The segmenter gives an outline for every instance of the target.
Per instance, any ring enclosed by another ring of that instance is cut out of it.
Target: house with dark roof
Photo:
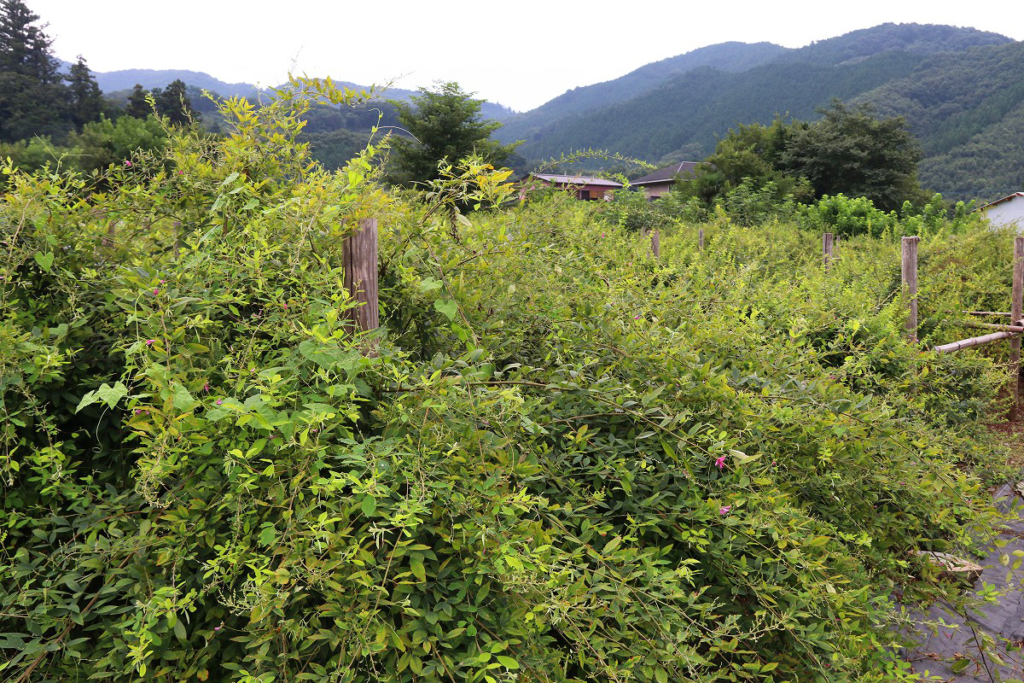
[[[692,176],[699,162],[684,161],[657,170],[652,173],[632,181],[630,186],[642,188],[649,199],[657,199],[668,193],[677,178]]]
[[[548,186],[573,192],[579,200],[610,200],[612,191],[622,187],[622,183],[595,177],[571,175],[530,173],[523,179],[520,196],[525,198],[525,193],[529,190],[544,186]]]
[[[992,226],[1000,227],[1008,225],[1016,225],[1019,231],[1024,231],[1024,192],[1017,192],[980,207],[977,211],[984,213]]]

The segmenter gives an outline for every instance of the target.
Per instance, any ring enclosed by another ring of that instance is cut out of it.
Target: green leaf
[[[272,525],[264,527],[259,536],[259,542],[263,545],[268,547],[272,545],[276,539],[276,530]]]
[[[434,309],[447,317],[449,321],[454,320],[458,310],[457,303],[453,300],[448,299],[444,300],[439,299],[434,302]]]
[[[497,661],[508,669],[513,670],[519,669],[520,667],[517,661],[510,657],[500,655],[496,657]]]
[[[421,292],[428,292],[437,289],[441,288],[444,282],[437,280],[428,277],[419,283],[419,288]]]
[[[174,407],[181,411],[189,411],[197,402],[184,385],[179,384],[175,386],[173,394],[173,403]]]
[[[422,582],[426,580],[425,568],[423,562],[423,558],[419,555],[412,555],[410,561],[410,567],[412,572],[417,579]]]
[[[376,509],[376,500],[371,496],[367,496],[362,499],[361,507],[363,514],[368,517],[374,516]]]
[[[44,254],[38,252],[34,254],[34,259],[43,271],[49,273],[54,261],[54,254],[51,252]]]
[[[105,383],[97,390],[88,392],[80,401],[75,411],[77,413],[88,406],[98,402],[103,402],[112,410],[120,400],[128,394],[128,389],[123,383],[118,382],[112,387]]]
[[[181,620],[180,619],[175,621],[173,628],[174,633],[177,638],[183,643],[187,642],[187,637],[186,630]]]

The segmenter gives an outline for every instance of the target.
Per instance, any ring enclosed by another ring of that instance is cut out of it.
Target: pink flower
[[[160,282],[160,284],[165,284],[165,280],[161,279]]]
[[[218,399],[216,402],[217,405],[221,405],[222,404],[222,400]]]
[[[641,316],[639,314],[634,316],[634,320],[639,320]]]
[[[719,509],[719,513],[722,517],[726,515],[731,511],[732,507],[733,506],[724,506]]]
[[[131,168],[132,166],[132,162],[128,160],[125,160],[124,162],[124,166],[127,168]]]
[[[153,293],[154,295],[158,295],[159,294],[159,290],[158,288],[154,288]]]
[[[726,455],[724,455],[715,460],[715,466],[722,470],[724,467],[726,459]]]
[[[209,384],[204,384],[203,390],[204,392],[208,392],[210,388]]]
[[[149,339],[145,342],[147,346],[152,346],[155,342],[155,340],[151,339]]]

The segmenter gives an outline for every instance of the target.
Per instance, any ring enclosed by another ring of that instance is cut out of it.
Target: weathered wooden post
[[[823,263],[826,272],[830,271],[833,254],[834,238],[833,233],[823,233]]]
[[[903,292],[908,301],[909,314],[906,326],[908,334],[912,341],[917,341],[918,310],[917,293],[917,260],[919,236],[902,237],[902,256],[901,260]]]
[[[660,258],[660,230],[653,230],[651,233],[651,252],[655,259]]]
[[[698,248],[701,253],[704,249],[704,230],[701,228],[698,233]]]
[[[1014,246],[1014,255],[1010,325],[1017,326],[1024,315],[1024,236],[1016,236]],[[1010,419],[1015,421],[1019,418],[1021,410],[1021,390],[1022,386],[1020,370],[1021,337],[1017,335],[1010,340],[1010,367],[1013,390],[1013,401]]]
[[[344,286],[358,306],[349,313],[359,331],[369,331],[379,328],[378,280],[378,250],[377,246],[378,234],[376,219],[364,219],[359,221],[358,230],[343,241]]]

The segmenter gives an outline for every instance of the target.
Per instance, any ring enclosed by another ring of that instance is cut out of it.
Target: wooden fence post
[[[906,325],[906,329],[912,341],[917,341],[918,310],[917,293],[917,261],[919,236],[902,237],[902,255],[901,260],[903,292],[908,301],[909,315]]]
[[[1019,325],[1024,312],[1024,268],[1024,236],[1016,236],[1014,246],[1014,252],[1012,294],[1010,325]],[[1011,420],[1015,421],[1020,417],[1022,384],[1020,373],[1020,363],[1021,339],[1019,335],[1013,337],[1010,341],[1010,364],[1013,392],[1013,402],[1011,410]]]
[[[364,219],[359,221],[358,230],[343,241],[343,251],[344,285],[353,299],[359,304],[350,314],[359,331],[369,331],[379,328],[378,282],[378,232],[376,219]]]
[[[651,252],[655,259],[660,258],[660,230],[653,230],[651,233]]]
[[[834,238],[833,233],[823,233],[823,261],[826,272],[830,271],[833,254]]]
[[[701,228],[698,233],[698,248],[701,253],[704,249],[704,230]]]

